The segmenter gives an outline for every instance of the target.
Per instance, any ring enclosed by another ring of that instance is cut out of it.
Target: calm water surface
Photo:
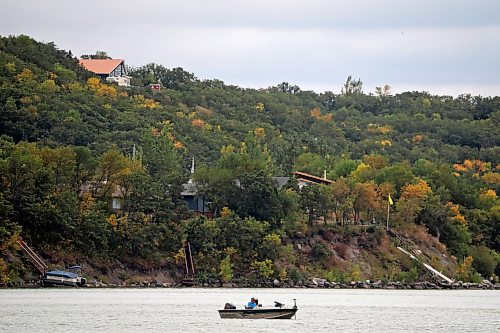
[[[281,289],[67,289],[33,289],[29,290],[0,290],[0,332],[208,332],[343,332],[500,332],[500,292],[494,291],[435,290],[430,291]],[[254,295],[262,303],[271,305],[275,299],[292,305],[295,297],[299,308],[296,320],[254,320],[220,319],[216,310],[229,301],[240,307]]]

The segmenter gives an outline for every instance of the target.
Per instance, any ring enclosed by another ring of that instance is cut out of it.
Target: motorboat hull
[[[255,308],[253,309],[226,309],[218,310],[219,314],[222,319],[291,319],[296,313],[298,309],[296,308]]]
[[[86,279],[75,274],[70,272],[58,271],[54,271],[45,273],[41,280],[42,286],[71,286],[75,287],[80,286],[84,286],[86,283]]]

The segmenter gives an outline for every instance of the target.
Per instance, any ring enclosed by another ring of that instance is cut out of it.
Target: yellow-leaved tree
[[[396,210],[397,210],[400,221],[407,223],[414,222],[417,215],[422,209],[424,201],[432,194],[432,190],[425,180],[420,179],[416,184],[408,184],[404,186],[401,191],[401,196],[396,205]]]

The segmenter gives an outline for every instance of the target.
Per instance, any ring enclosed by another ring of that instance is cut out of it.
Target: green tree
[[[300,194],[300,200],[301,206],[303,210],[307,215],[308,226],[312,226],[315,221],[320,217],[326,220],[326,215],[327,211],[330,206],[330,202],[329,197],[326,193],[327,189],[325,186],[319,185],[311,185],[302,187]]]
[[[233,272],[232,268],[231,259],[229,254],[228,253],[220,263],[219,268],[219,274],[223,282],[227,282],[232,280],[233,276]]]
[[[351,75],[349,75],[341,91],[343,95],[352,95],[363,94],[362,88],[363,84],[361,80],[362,79],[354,80],[353,80]]]
[[[323,172],[327,169],[327,163],[320,155],[312,153],[304,153],[299,155],[296,160],[294,166],[294,171],[304,172],[315,175],[321,177],[323,176]]]
[[[334,178],[336,179],[344,177],[348,177],[353,171],[355,171],[358,165],[358,162],[354,160],[348,159],[342,159],[336,163],[333,170],[334,174]]]
[[[494,275],[495,269],[498,264],[498,255],[492,250],[487,247],[483,246],[476,247],[472,247],[471,254],[474,259],[472,265],[474,269],[484,277],[489,279]]]

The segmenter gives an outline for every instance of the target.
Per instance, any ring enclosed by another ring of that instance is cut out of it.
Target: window
[[[121,209],[121,202],[120,198],[113,198],[112,204],[112,208],[115,209]]]

